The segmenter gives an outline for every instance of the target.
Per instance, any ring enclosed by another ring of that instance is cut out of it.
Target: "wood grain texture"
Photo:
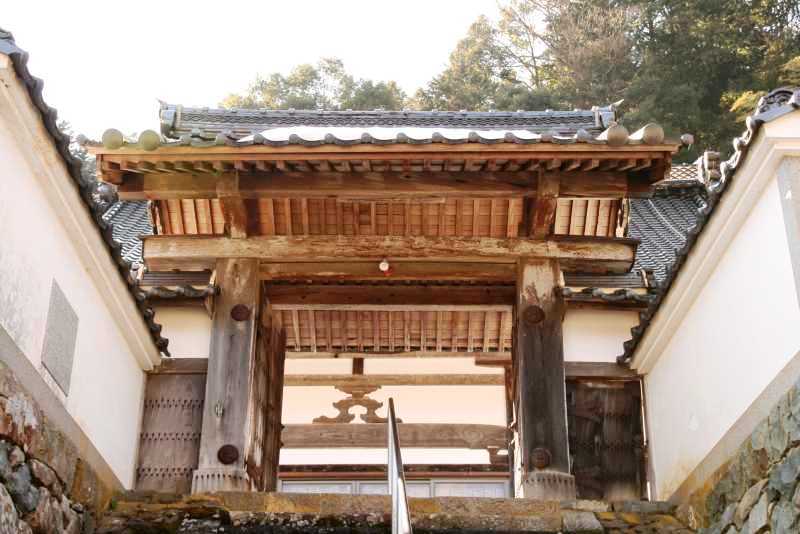
[[[192,472],[197,468],[201,433],[205,384],[205,368],[201,375],[192,371],[187,373],[179,372],[179,366],[175,366],[170,373],[149,374],[146,381],[135,485],[135,489],[141,491],[156,491],[185,494],[191,492]]]
[[[376,309],[383,305],[424,306],[439,306],[444,307],[452,305],[475,306],[510,306],[514,304],[515,291],[513,286],[450,286],[376,285],[267,285],[265,291],[274,309],[289,309],[282,306],[289,305],[295,306],[302,305],[314,306],[319,305],[368,305]]]
[[[558,262],[551,260],[531,260],[520,263],[517,286],[518,297],[515,321],[514,357],[516,384],[515,407],[517,418],[520,457],[516,460],[521,463],[523,474],[532,471],[531,455],[535,448],[543,448],[550,452],[551,462],[548,468],[566,473],[570,472],[570,464],[566,418],[566,401],[562,330],[564,307],[563,299],[556,289],[559,284],[560,272]],[[544,317],[538,316],[531,311],[542,311]],[[541,318],[540,322],[531,321],[532,317]]]
[[[394,374],[390,375],[378,374],[352,375],[320,374],[289,374],[284,377],[284,385],[288,387],[299,386],[334,386],[338,387],[371,386],[452,386],[470,385],[491,386],[504,385],[503,374]]]
[[[403,447],[418,448],[456,448],[485,449],[492,446],[506,448],[506,430],[504,426],[477,424],[421,424],[399,423],[398,428],[400,441]],[[285,426],[282,439],[285,448],[386,448],[386,425],[373,423],[355,424],[318,424],[289,424]]]
[[[523,257],[551,258],[560,260],[561,268],[566,271],[626,273],[632,266],[638,241],[630,239],[589,237],[562,237],[545,240],[501,238],[394,236],[261,236],[242,239],[201,236],[151,236],[144,239],[144,257],[146,265],[152,270],[192,269],[199,270],[212,268],[216,258],[252,258],[275,262],[298,261],[379,261],[384,258],[434,262],[445,261],[512,263]]]
[[[246,259],[221,259],[216,263],[217,281],[221,289],[220,295],[216,298],[211,337],[199,464],[199,468],[233,468],[244,469],[245,453],[250,432],[249,395],[253,370],[252,363],[254,359],[256,319],[259,311],[258,261]],[[217,458],[218,449],[225,444],[236,446],[240,458],[232,465],[223,465]],[[247,306],[250,311],[249,318],[236,322],[231,316],[231,309],[237,305]]]

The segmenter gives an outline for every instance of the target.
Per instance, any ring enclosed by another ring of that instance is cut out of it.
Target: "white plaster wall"
[[[155,321],[162,325],[162,335],[169,340],[168,348],[172,357],[203,358],[208,358],[210,347],[210,337],[212,321],[204,307],[179,307],[159,306],[156,310]]]
[[[631,338],[631,328],[639,323],[638,312],[633,311],[582,309],[568,309],[564,318],[563,327],[564,361],[601,362],[615,362],[617,357],[622,353],[623,343]]]
[[[79,256],[83,251],[76,248],[68,237],[60,219],[61,215],[49,201],[20,150],[18,143],[31,143],[31,139],[21,139],[0,120],[0,282],[0,323],[63,402],[68,411],[86,434],[123,484],[130,488],[133,480],[144,384],[144,373],[114,320],[109,315],[108,309],[95,284],[83,269]],[[79,317],[76,346],[69,395],[65,396],[40,363],[51,287],[54,278]]]
[[[777,184],[774,175],[701,291],[644,381],[656,495],[660,499],[668,498],[695,468],[797,351],[800,347],[800,314]],[[741,172],[735,180],[751,179]]]

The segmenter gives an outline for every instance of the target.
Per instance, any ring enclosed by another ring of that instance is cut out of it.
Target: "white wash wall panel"
[[[657,498],[668,498],[703,459],[800,348],[800,314],[777,184],[774,175],[685,315],[645,380],[646,401]],[[740,172],[735,179],[745,179],[746,175]]]
[[[33,142],[20,136],[0,117],[0,234],[0,323],[64,404],[70,414],[89,438],[123,484],[130,488],[132,484],[144,386],[144,374],[137,358],[122,333],[81,258],[86,251],[77,249],[64,227],[66,214],[57,209],[42,189],[42,179],[23,154],[21,144]],[[55,279],[79,318],[69,394],[65,396],[40,364],[51,288]],[[55,166],[61,164],[55,160],[48,163]]]
[[[564,361],[585,362],[616,362],[616,358],[623,352],[623,343],[632,337],[631,328],[639,324],[638,311],[605,310],[589,309],[567,309],[563,325]]]
[[[163,326],[162,335],[169,340],[169,350],[173,358],[207,358],[209,354],[211,326],[212,322],[210,317],[204,308],[175,307],[159,306],[156,310],[155,321]]]

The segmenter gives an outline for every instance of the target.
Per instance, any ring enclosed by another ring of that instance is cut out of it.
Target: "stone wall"
[[[93,523],[93,518],[107,508],[114,491],[119,489],[119,483],[114,480],[109,468],[105,465],[106,475],[100,476],[87,460],[91,446],[84,435],[77,441],[68,437],[58,420],[68,416],[60,404],[54,404],[53,399],[34,397],[0,357],[0,534],[26,532],[41,534],[82,533],[85,525]],[[40,396],[48,392],[41,378],[37,375],[32,378],[41,382]],[[50,409],[43,411],[42,403]],[[75,428],[70,428],[71,433],[76,435]],[[74,421],[69,420],[70,425],[75,427]]]
[[[5,440],[0,440],[0,534],[24,533],[45,534],[80,534],[86,524],[84,506],[73,502],[64,494],[64,484],[50,467],[35,458],[29,458],[20,447]]]
[[[707,526],[699,531],[711,534],[740,534],[761,532],[788,533],[800,533],[800,487],[797,482],[800,477],[800,382],[797,382],[776,404],[769,415],[740,447],[731,460],[716,472],[706,484],[692,496],[690,502],[683,506],[681,512],[687,522]]]

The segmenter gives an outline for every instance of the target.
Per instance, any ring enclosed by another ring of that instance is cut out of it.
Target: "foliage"
[[[273,73],[265,77],[258,75],[245,94],[230,94],[221,104],[226,107],[284,109],[325,109],[330,110],[353,109],[401,109],[406,99],[405,94],[394,81],[382,82],[355,78],[347,73],[341,60],[333,58],[323,58],[315,65],[303,64],[296,67],[286,76],[279,73]]]
[[[784,0],[501,0],[497,22],[482,16],[470,26],[465,37],[457,43],[444,70],[408,99],[396,83],[352,78],[338,59],[323,59],[315,65],[299,65],[287,75],[275,73],[257,79],[243,95],[231,95],[222,103],[227,106],[310,109],[399,109],[407,105],[417,109],[468,110],[566,109],[605,105],[623,99],[622,116],[634,128],[651,121],[660,123],[673,139],[686,131],[695,135],[696,149],[682,157],[689,160],[706,148],[729,150],[728,141],[742,129],[741,122],[767,90],[784,85],[800,85],[800,1]]]

